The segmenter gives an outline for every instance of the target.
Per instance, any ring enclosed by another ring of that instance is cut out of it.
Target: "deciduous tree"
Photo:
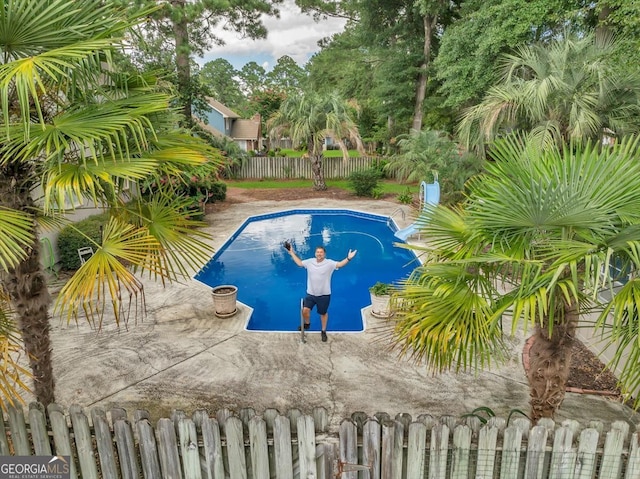
[[[278,15],[277,7],[283,0],[231,0],[227,1],[203,0],[116,0],[127,6],[135,6],[145,8],[156,5],[161,7],[148,16],[148,21],[139,31],[139,38],[152,40],[148,43],[132,42],[132,48],[144,48],[146,58],[153,58],[156,52],[166,52],[169,45],[169,52],[175,63],[175,68],[170,69],[175,73],[174,78],[179,92],[185,123],[191,125],[192,103],[198,99],[198,83],[192,81],[192,59],[194,55],[202,56],[206,48],[213,43],[221,44],[222,40],[215,36],[215,26],[221,26],[225,29],[236,31],[251,39],[266,37],[267,32],[262,22],[262,15]]]
[[[457,14],[458,18],[443,31],[441,44],[434,62],[436,75],[441,85],[439,89],[447,105],[456,108],[467,107],[480,101],[487,91],[498,79],[495,67],[502,55],[510,53],[517,47],[551,39],[557,34],[566,30],[581,31],[594,26],[596,22],[596,15],[593,7],[596,2],[576,2],[572,0],[468,0],[463,2]]]

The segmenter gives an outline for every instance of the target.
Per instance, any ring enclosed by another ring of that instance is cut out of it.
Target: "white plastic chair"
[[[84,265],[89,258],[93,256],[94,252],[92,248],[93,247],[85,247],[77,249],[78,253],[81,263],[81,265]]]

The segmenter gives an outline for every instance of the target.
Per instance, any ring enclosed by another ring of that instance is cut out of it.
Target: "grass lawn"
[[[292,149],[281,149],[275,156],[282,156],[294,158],[301,157],[309,152],[305,150],[301,151]],[[339,150],[327,150],[323,152],[323,158],[342,158],[342,152]],[[358,157],[361,155],[355,150],[349,150],[349,157]]]
[[[270,189],[293,188],[312,188],[313,184],[312,180],[297,179],[297,180],[225,180],[228,186],[249,189]],[[419,184],[401,184],[393,180],[383,180],[379,182],[379,187],[382,194],[398,194],[405,193],[408,187],[410,193],[415,193],[419,192]],[[326,180],[327,187],[338,188],[351,191],[348,180]]]

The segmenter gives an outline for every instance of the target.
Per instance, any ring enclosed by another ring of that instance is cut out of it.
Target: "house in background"
[[[208,97],[207,102],[211,108],[211,111],[205,113],[207,119],[201,124],[204,129],[213,134],[219,136],[223,135],[231,139],[240,146],[243,151],[259,151],[263,149],[263,144],[260,114],[256,113],[251,119],[244,119],[227,107],[215,99]]]

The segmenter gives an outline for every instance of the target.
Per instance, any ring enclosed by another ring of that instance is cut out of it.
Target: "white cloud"
[[[311,16],[303,14],[295,4],[293,0],[285,0],[279,8],[280,12],[280,18],[264,17],[263,22],[268,31],[268,37],[263,40],[252,40],[240,37],[237,33],[218,30],[215,34],[225,41],[226,45],[213,47],[204,55],[204,60],[208,61],[218,57],[247,57],[247,62],[259,58],[270,57],[273,62],[282,56],[287,55],[294,59],[300,66],[304,65],[310,56],[319,50],[317,42],[321,39],[342,31],[345,25],[345,20],[331,18],[316,23]],[[260,62],[266,69],[274,66],[267,61]]]

